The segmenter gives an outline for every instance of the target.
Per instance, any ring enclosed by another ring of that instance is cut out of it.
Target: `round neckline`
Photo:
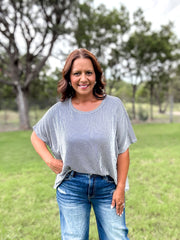
[[[69,99],[69,104],[72,110],[79,113],[84,114],[88,114],[93,113],[99,110],[104,104],[106,100],[107,96],[107,94],[104,99],[102,101],[99,106],[94,109],[90,111],[82,111],[75,108],[72,103],[72,98]]]

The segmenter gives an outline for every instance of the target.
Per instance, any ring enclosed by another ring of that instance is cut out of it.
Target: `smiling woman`
[[[70,75],[71,86],[72,86],[76,93],[76,97],[81,97],[85,96],[87,98],[92,98],[93,96],[93,89],[96,83],[96,76],[95,74],[93,65],[90,59],[78,58],[80,59],[76,59],[73,63]]]
[[[117,239],[128,240],[128,231],[125,220],[125,192],[128,188],[128,183],[127,176],[129,165],[129,145],[137,140],[136,139],[128,116],[120,99],[105,94],[103,76],[101,68],[94,55],[86,49],[77,49],[70,54],[67,59],[63,71],[63,78],[59,81],[58,88],[58,92],[62,94],[61,101],[52,106],[39,122],[33,128],[34,130],[31,137],[32,143],[36,151],[50,168],[57,174],[55,184],[57,200],[59,207],[62,239],[70,239],[89,240],[89,223],[91,206],[96,216],[99,236],[100,240]],[[51,150],[53,155],[48,151],[47,144]]]
[[[69,55],[66,61],[62,74],[63,74],[63,78],[59,81],[57,90],[59,95],[60,93],[61,95],[61,101],[65,101],[67,98],[71,97],[75,97],[76,93],[78,94],[77,89],[77,83],[82,86],[78,88],[82,90],[88,90],[84,92],[86,93],[88,92],[94,95],[95,99],[103,100],[105,97],[105,82],[101,68],[101,67],[94,55],[92,53],[85,49],[76,49]],[[76,84],[73,84],[75,80]]]

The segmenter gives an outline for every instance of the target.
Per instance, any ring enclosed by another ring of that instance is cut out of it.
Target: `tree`
[[[109,10],[102,4],[95,8],[92,5],[92,1],[87,1],[80,5],[80,6],[76,11],[77,20],[77,24],[75,24],[75,33],[74,35],[75,39],[75,43],[78,47],[82,47],[86,48],[91,51],[97,56],[100,63],[105,73],[108,67],[111,72],[111,76],[114,77],[113,75],[112,67],[117,62],[111,62],[111,67],[108,59],[110,56],[111,49],[113,48],[122,41],[122,38],[129,29],[129,16],[128,12],[124,6],[121,6],[119,10],[115,9]]]
[[[147,77],[146,82],[147,80],[149,88],[150,94],[150,101],[151,107],[150,116],[153,120],[153,104],[155,92],[155,88],[157,87],[158,94],[157,92],[156,94],[159,105],[160,112],[162,112],[161,98],[165,91],[168,92],[169,87],[169,83],[171,80],[171,75],[174,70],[173,63],[179,59],[179,54],[177,51],[179,43],[175,35],[172,30],[174,24],[170,23],[161,27],[160,31],[153,32],[147,36],[143,43],[146,48],[146,58],[143,64],[143,70]]]
[[[156,92],[157,99],[159,104],[160,111],[162,111],[162,96],[165,95],[165,90],[167,91],[170,77],[168,78],[170,70],[172,63],[178,59],[178,55],[176,51],[178,44],[176,37],[172,30],[173,24],[171,23],[161,27],[160,31],[152,31],[150,27],[152,25],[144,20],[142,9],[141,11],[140,9],[135,12],[134,17],[134,21],[132,25],[132,32],[130,36],[127,41],[124,45],[122,52],[126,61],[127,76],[128,76],[131,82],[132,86],[132,108],[133,118],[137,117],[136,116],[135,105],[135,99],[137,88],[139,82],[145,81],[150,93],[150,118],[153,119],[153,109],[155,90],[157,86],[158,91],[158,95]]]
[[[168,87],[169,104],[169,120],[171,124],[173,121],[173,111],[174,103],[175,101],[179,102],[180,98],[179,94],[180,90],[180,63],[178,63],[177,67],[176,65],[175,71],[172,71],[174,72],[170,74],[170,77],[168,86],[169,88]]]
[[[32,82],[36,81],[39,74],[52,52],[54,46],[59,37],[68,33],[69,33],[72,27],[71,20],[73,9],[79,1],[75,0],[28,0],[24,1],[20,0],[2,0],[0,7],[0,36],[1,40],[0,45],[0,53],[6,53],[6,55],[2,54],[0,58],[3,65],[0,81],[1,84],[12,86],[15,90],[20,120],[20,129],[26,129],[30,128],[28,112],[28,104],[29,88]]]
[[[113,10],[112,14],[114,15],[113,19],[114,25],[114,33],[116,36],[113,41],[111,45],[110,54],[108,58],[108,69],[111,76],[108,82],[109,84],[109,92],[110,94],[112,90],[118,81],[119,82],[123,80],[125,70],[124,67],[124,56],[123,47],[125,40],[126,39],[130,29],[130,24],[129,13],[126,8],[122,5],[121,6],[119,10]]]
[[[41,71],[38,77],[38,79],[31,84],[29,90],[30,95],[29,100],[29,105],[34,108],[39,108],[43,109],[51,106],[56,103],[57,99],[57,85],[59,80],[61,76],[61,73],[57,69],[53,72],[48,73],[48,68],[46,65],[46,68],[43,68],[43,71]]]
[[[135,101],[138,84],[142,81],[143,76],[142,71],[142,67],[146,57],[146,45],[144,45],[144,41],[151,27],[151,23],[146,21],[143,15],[143,13],[142,9],[137,9],[133,16],[133,22],[131,25],[131,33],[127,40],[123,43],[121,49],[119,50],[123,55],[124,61],[125,63],[123,67],[124,67],[124,77],[126,77],[130,81],[132,89],[132,118],[136,120],[136,114]]]

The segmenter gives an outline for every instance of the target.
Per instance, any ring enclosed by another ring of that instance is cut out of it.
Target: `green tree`
[[[122,5],[121,6],[119,10],[113,10],[112,14],[114,14],[114,18],[115,32],[116,38],[114,38],[114,40],[111,45],[109,57],[108,55],[108,67],[109,75],[111,76],[108,82],[109,90],[110,95],[112,93],[111,92],[115,85],[118,85],[115,83],[122,81],[123,78],[125,73],[124,64],[124,54],[123,49],[122,47],[128,34],[129,34],[130,28],[130,24],[129,13],[127,9]]]
[[[76,14],[78,20],[75,26],[75,43],[78,47],[82,47],[86,48],[91,51],[97,56],[99,61],[105,72],[109,65],[110,67],[108,71],[111,71],[111,77],[114,73],[111,67],[113,66],[114,66],[114,62],[111,62],[111,66],[108,60],[110,56],[111,49],[112,49],[118,44],[122,43],[122,38],[129,29],[129,16],[128,12],[124,6],[121,6],[119,10],[115,9],[110,10],[105,7],[105,5],[101,4],[97,8],[93,8],[92,1],[86,1],[77,9]]]
[[[125,73],[124,71],[124,76],[128,79],[131,84],[132,90],[132,115],[133,119],[136,119],[136,111],[135,104],[137,88],[140,82],[142,81],[143,77],[142,69],[146,56],[146,46],[144,44],[145,39],[151,28],[151,23],[146,21],[144,17],[142,9],[138,9],[134,14],[133,17],[133,21],[131,25],[131,32],[127,40],[123,43],[119,52],[121,52],[123,56],[125,64],[124,65]]]
[[[176,70],[172,72],[174,73],[170,75],[170,77],[168,87],[169,104],[169,121],[172,122],[173,122],[173,111],[174,103],[175,101],[179,102],[180,98],[179,91],[180,93],[180,63],[178,63],[177,67],[174,69]]]
[[[169,82],[171,81],[171,75],[174,70],[173,64],[179,59],[179,54],[177,53],[178,41],[173,31],[172,32],[173,24],[170,23],[161,27],[160,31],[154,32],[150,34],[145,38],[143,43],[146,48],[146,58],[143,64],[143,70],[146,77],[145,81],[147,81],[147,86],[149,87],[150,95],[150,101],[151,107],[150,116],[153,120],[153,104],[154,102],[155,88],[157,93],[156,94],[160,112],[163,112],[162,107],[162,96],[165,96],[168,91]]]
[[[59,37],[68,33],[73,29],[73,25],[71,22],[71,18],[73,18],[73,8],[75,8],[78,2],[77,0],[44,0],[46,1],[38,0],[17,1],[13,0],[2,0],[0,7],[0,36],[1,40],[0,45],[0,52],[2,53],[6,53],[6,57],[4,54],[1,55],[1,60],[3,63],[2,74],[0,79],[0,83],[11,86],[15,89],[16,96],[20,120],[20,129],[26,129],[30,128],[28,112],[28,106],[29,88],[32,82],[36,81],[40,72],[51,54],[54,46]]]
[[[32,83],[29,89],[30,97],[29,96],[30,107],[35,108],[39,108],[43,109],[51,106],[55,103],[57,102],[57,83],[61,76],[61,74],[57,68],[54,72],[51,72],[49,73],[48,69],[49,69],[46,65],[46,68],[43,68],[43,72],[42,70],[39,75],[37,80],[33,82]]]

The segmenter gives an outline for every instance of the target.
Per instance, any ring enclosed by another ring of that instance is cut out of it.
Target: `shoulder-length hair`
[[[96,83],[93,89],[93,95],[98,99],[104,99],[106,95],[105,92],[105,82],[104,77],[102,72],[101,67],[95,56],[89,51],[87,49],[81,48],[82,49],[77,49],[72,52],[67,58],[62,72],[62,79],[58,82],[57,91],[58,94],[61,94],[61,98],[60,101],[64,101],[68,98],[74,97],[75,95],[75,91],[72,87],[70,83],[70,75],[72,67],[74,61],[79,58],[83,58],[90,59],[93,65],[96,77]]]

